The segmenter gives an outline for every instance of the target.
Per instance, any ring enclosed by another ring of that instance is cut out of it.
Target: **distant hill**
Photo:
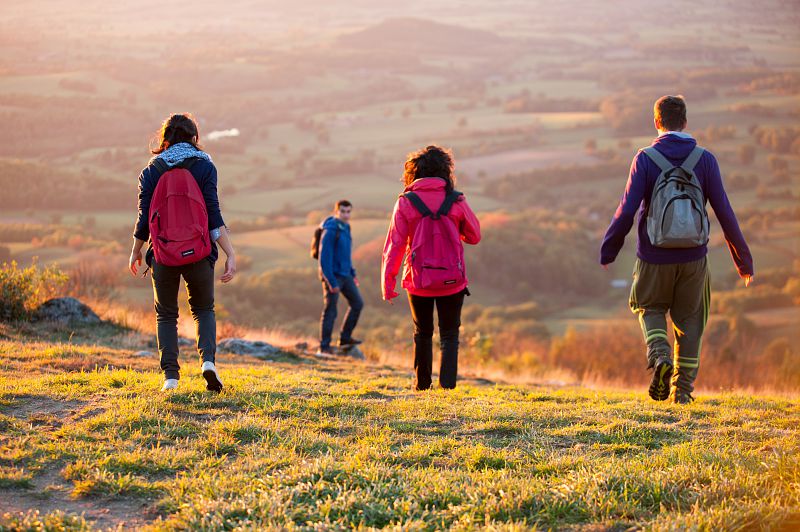
[[[489,31],[470,28],[408,17],[409,18],[389,18],[378,24],[353,33],[342,35],[338,40],[340,44],[355,48],[401,48],[414,51],[462,52],[466,50],[474,51],[502,45],[506,40]]]

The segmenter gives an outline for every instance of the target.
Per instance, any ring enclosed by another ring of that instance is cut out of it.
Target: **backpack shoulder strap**
[[[190,170],[193,165],[201,158],[197,157],[191,157],[182,161],[178,166],[178,167]]]
[[[169,170],[169,167],[164,160],[158,157],[156,157],[151,161],[151,165],[158,171],[162,174]]]
[[[417,194],[413,192],[407,192],[401,196],[409,200],[412,204],[420,213],[423,217],[432,216],[433,214],[432,212]]]
[[[675,167],[675,166],[666,159],[658,150],[651,146],[642,150],[650,159],[658,165],[662,172],[665,172]]]
[[[437,212],[437,216],[445,216],[449,213],[454,203],[464,194],[458,191],[453,190],[446,195],[444,200]]]
[[[169,170],[179,168],[183,168],[188,170],[201,158],[197,157],[191,157],[184,160],[180,163],[172,167],[171,167],[162,159],[156,156],[151,162],[152,166],[163,174]]]
[[[681,165],[681,168],[688,173],[693,174],[694,167],[696,166],[699,161],[705,150],[699,146],[695,146],[693,150],[686,159]]]

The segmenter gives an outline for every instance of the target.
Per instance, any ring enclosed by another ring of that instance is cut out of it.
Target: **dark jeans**
[[[177,267],[164,266],[152,261],[152,275],[157,323],[157,336],[161,365],[167,379],[179,379],[178,346],[178,295],[181,277],[185,280],[190,308],[196,327],[197,349],[203,361],[215,362],[216,342],[216,327],[214,305],[214,265],[209,261],[204,259],[195,263]]]
[[[352,339],[352,333],[356,326],[363,306],[363,300],[353,277],[336,277],[339,285],[341,294],[345,297],[349,305],[340,333],[340,342]],[[324,306],[321,317],[320,349],[330,347],[333,328],[337,313],[337,306],[339,294],[331,292],[327,282],[322,280]]]
[[[461,322],[461,312],[465,295],[465,290],[456,294],[440,297],[425,297],[409,294],[409,299],[414,327],[414,352],[415,388],[419,390],[425,390],[431,388],[432,378],[432,361],[433,357],[432,340],[434,330],[433,313],[435,304],[438,313],[441,355],[441,363],[439,375],[439,382],[441,387],[447,389],[453,389],[456,385],[458,363],[459,329]]]

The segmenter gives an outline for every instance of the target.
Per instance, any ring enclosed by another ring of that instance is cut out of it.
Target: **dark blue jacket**
[[[343,222],[331,215],[322,224],[323,230],[320,243],[319,261],[323,278],[332,289],[340,286],[336,277],[356,277],[356,272],[352,265],[351,255],[352,251],[352,239],[349,224]]]
[[[225,224],[220,211],[217,189],[217,171],[215,165],[210,161],[199,159],[190,167],[190,172],[197,181],[206,203],[209,230],[219,228]],[[138,218],[135,226],[134,237],[147,242],[150,236],[148,222],[151,199],[162,173],[154,165],[150,164],[143,169],[139,177],[138,194]],[[212,241],[211,252],[208,258],[212,263],[218,259],[218,250],[216,243]],[[148,265],[152,256],[152,243],[147,253]]]
[[[661,170],[641,149],[633,160],[625,191],[604,238],[600,253],[600,264],[609,264],[615,260],[633,223],[635,214],[639,212],[637,256],[643,261],[655,264],[685,263],[703,258],[707,253],[706,245],[692,248],[658,248],[652,245],[647,234],[646,216],[655,182]],[[706,199],[713,209],[720,224],[729,249],[740,276],[753,275],[754,269],[752,256],[741,231],[723,185],[718,162],[711,152],[705,151],[694,169]],[[673,164],[677,166],[681,164],[697,144],[695,139],[667,133],[655,139],[652,145]]]

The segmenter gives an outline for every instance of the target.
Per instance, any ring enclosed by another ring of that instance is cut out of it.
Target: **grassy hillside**
[[[512,386],[465,379],[454,392],[412,393],[408,369],[338,361],[321,361],[289,353],[273,361],[221,354],[218,360],[227,389],[220,396],[205,392],[190,350],[184,347],[184,377],[177,393],[161,394],[157,358],[134,354],[149,347],[150,336],[110,325],[77,329],[0,325],[0,530],[127,528],[186,529],[311,528],[317,525],[333,528],[396,526],[411,529],[511,527],[599,530],[654,529],[739,529],[790,530],[800,526],[800,400],[738,395],[703,396],[688,408],[651,402],[642,392]]]

